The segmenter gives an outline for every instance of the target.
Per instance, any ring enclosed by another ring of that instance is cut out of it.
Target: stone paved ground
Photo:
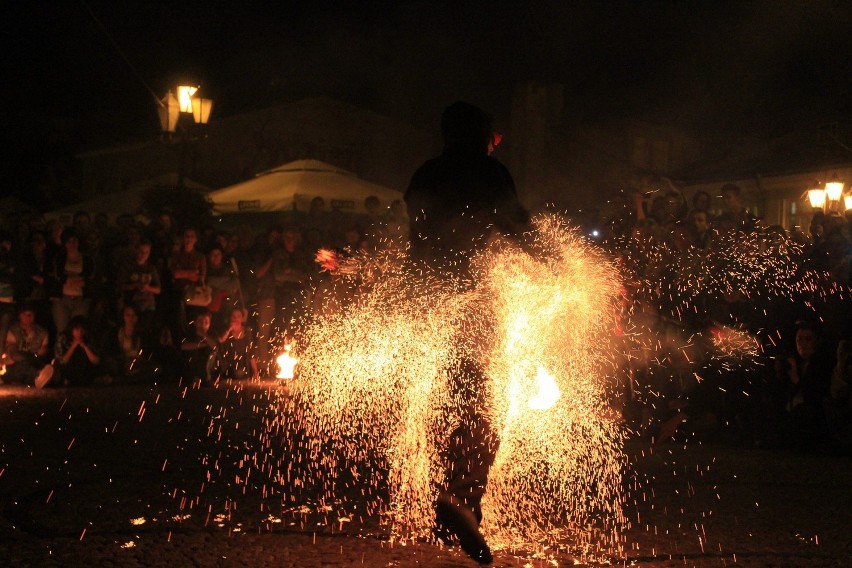
[[[199,390],[172,385],[38,390],[0,385],[0,566],[414,566],[462,567],[475,565],[458,552],[425,543],[403,546],[386,541],[374,517],[345,523],[281,509],[279,497],[261,494],[262,483],[245,481],[268,397],[282,394],[268,383]],[[852,566],[852,459],[700,444],[651,446],[633,442],[628,448],[635,473],[629,484],[638,484],[626,509],[632,525],[626,534],[626,553],[612,563],[645,566]],[[551,562],[503,552],[496,555],[496,566],[531,566],[574,565],[564,554]]]

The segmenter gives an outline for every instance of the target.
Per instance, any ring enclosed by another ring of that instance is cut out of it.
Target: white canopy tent
[[[291,162],[261,173],[253,179],[211,192],[209,196],[217,213],[264,213],[268,212],[307,211],[312,200],[316,197],[324,198],[327,207],[351,213],[364,213],[364,199],[372,195],[378,197],[382,206],[386,207],[394,200],[402,198],[402,192],[360,179],[355,174],[321,161],[308,159]]]

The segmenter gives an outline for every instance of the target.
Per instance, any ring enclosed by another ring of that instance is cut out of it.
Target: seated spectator
[[[75,316],[70,322],[68,330],[57,338],[55,352],[61,384],[73,386],[91,385],[100,372],[100,365],[101,359],[98,348],[93,343],[88,335],[88,323],[85,317]]]
[[[122,322],[118,329],[113,332],[109,338],[105,350],[105,370],[115,382],[146,382],[153,381],[156,376],[157,365],[152,359],[150,351],[145,344],[138,325],[139,319],[138,311],[134,305],[128,304],[122,309]]]
[[[255,347],[252,329],[244,325],[245,313],[242,308],[234,308],[230,315],[230,326],[219,338],[219,350],[216,363],[216,376],[222,378],[241,379],[250,378],[255,379],[259,378],[258,364],[255,354]]]
[[[11,326],[7,333],[4,360],[7,370],[4,381],[12,383],[32,384],[39,388],[44,388],[52,378],[54,369],[50,362],[48,351],[48,332],[35,322],[35,312],[33,307],[25,303],[19,310],[17,322]]]
[[[218,344],[216,339],[210,332],[211,320],[212,313],[208,310],[201,310],[195,319],[192,332],[183,341],[180,346],[183,366],[183,378],[190,381],[198,382],[202,385],[211,385],[211,374],[213,365],[215,361],[215,354]]]

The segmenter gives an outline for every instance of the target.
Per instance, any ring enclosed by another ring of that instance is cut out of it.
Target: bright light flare
[[[538,410],[546,410],[552,407],[558,400],[560,396],[560,391],[557,383],[554,377],[543,367],[539,365],[535,380],[537,388],[537,393],[528,400],[528,405],[531,409]]]
[[[293,379],[295,375],[295,370],[299,360],[292,353],[292,344],[284,344],[284,351],[277,357],[276,362],[279,369],[276,378],[281,379]]]
[[[193,113],[192,97],[198,90],[198,86],[192,86],[182,85],[177,87],[179,106],[180,104],[180,111],[186,113]]]

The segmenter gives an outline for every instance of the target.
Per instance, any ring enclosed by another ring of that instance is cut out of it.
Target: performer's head
[[[488,153],[493,134],[491,118],[486,112],[470,103],[460,101],[454,103],[445,109],[442,116],[441,125],[445,151],[484,154]]]

